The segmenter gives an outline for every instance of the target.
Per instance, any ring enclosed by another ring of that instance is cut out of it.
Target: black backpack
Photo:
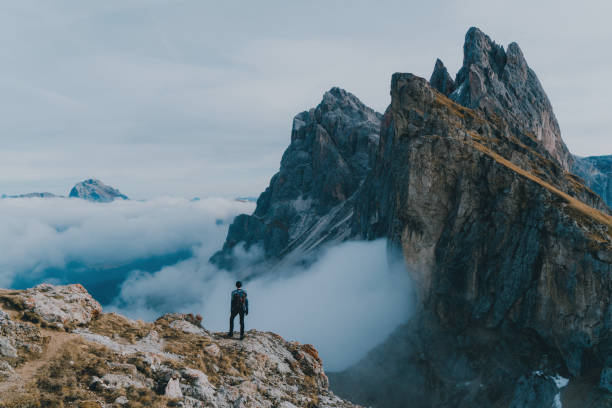
[[[246,294],[247,293],[240,289],[235,291],[234,292],[232,299],[232,308],[236,310],[245,311],[246,309]]]

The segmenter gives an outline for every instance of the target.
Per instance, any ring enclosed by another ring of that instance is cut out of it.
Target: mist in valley
[[[195,201],[179,198],[164,197],[145,201],[116,201],[104,204],[75,199],[52,198],[48,199],[26,198],[0,200],[0,243],[4,249],[0,262],[0,287],[25,288],[44,282],[58,284],[81,283],[103,304],[106,312],[115,311],[136,319],[153,320],[167,312],[201,313],[206,328],[213,331],[227,331],[230,295],[236,279],[248,274],[248,264],[261,255],[257,248],[240,252],[241,262],[247,269],[231,272],[220,270],[208,262],[209,257],[223,245],[228,226],[236,214],[253,212],[254,204],[219,198],[209,198]],[[323,249],[315,261],[307,267],[284,267],[245,281],[250,301],[250,313],[246,320],[246,328],[275,332],[286,338],[312,344],[318,349],[328,370],[340,370],[356,362],[409,317],[411,296],[408,276],[402,266],[389,264],[385,239],[369,242],[348,242]]]

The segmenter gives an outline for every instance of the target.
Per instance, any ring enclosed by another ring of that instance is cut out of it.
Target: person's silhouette
[[[229,330],[228,337],[232,337],[234,330],[234,320],[237,314],[240,316],[240,339],[242,340],[244,337],[244,316],[248,314],[248,305],[247,292],[242,289],[242,284],[239,280],[236,283],[236,289],[232,291],[231,296],[231,303],[230,326]]]

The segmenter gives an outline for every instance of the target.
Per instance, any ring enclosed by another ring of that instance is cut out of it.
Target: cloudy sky
[[[216,196],[257,195],[268,183],[289,140],[292,115],[316,105],[325,91],[336,85],[347,89],[380,112],[387,106],[390,75],[400,70],[428,77],[436,57],[441,57],[453,74],[461,66],[463,37],[469,26],[477,25],[501,45],[516,40],[549,94],[570,151],[580,155],[612,154],[608,97],[612,92],[612,59],[608,52],[612,34],[608,19],[612,12],[612,3],[605,1],[574,2],[566,1],[390,1],[228,2],[163,0],[47,1],[22,0],[0,4],[0,108],[3,113],[0,123],[0,193],[13,194],[40,190],[66,194],[75,182],[94,176],[138,199],[164,195],[191,196]]]

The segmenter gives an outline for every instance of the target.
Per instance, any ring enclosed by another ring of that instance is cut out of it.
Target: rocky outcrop
[[[301,259],[311,250],[326,242],[346,239],[346,233],[350,231],[348,223],[352,215],[353,198],[371,168],[371,162],[377,146],[381,115],[363,104],[357,97],[339,88],[331,88],[316,108],[295,115],[291,135],[291,143],[283,155],[279,172],[271,179],[269,187],[260,195],[253,215],[239,215],[229,228],[227,239],[222,250],[211,258],[212,262],[226,269],[236,269],[238,262],[235,250],[260,250],[263,261],[275,262],[283,258]]]
[[[369,238],[388,237],[391,252],[400,252],[411,275],[419,309],[411,322],[386,343],[358,365],[331,379],[336,391],[361,403],[396,407],[403,406],[388,384],[398,385],[386,372],[389,366],[397,381],[417,385],[403,390],[402,397],[414,402],[414,406],[507,406],[515,400],[533,406],[546,406],[558,391],[546,381],[536,386],[525,386],[532,372],[540,370],[552,377],[560,374],[571,379],[565,392],[571,393],[575,383],[583,385],[595,373],[596,379],[612,360],[611,340],[612,316],[612,217],[584,204],[590,197],[584,187],[574,190],[575,179],[567,176],[531,136],[492,112],[463,108],[432,88],[425,80],[409,74],[394,74],[391,86],[391,104],[383,118],[378,156],[356,210],[355,226],[361,235]],[[587,384],[593,396],[601,394],[595,381]],[[596,406],[605,406],[611,398],[603,397]]]
[[[78,284],[60,286],[56,286],[48,284],[41,284],[33,288],[20,292],[14,296],[14,301],[18,303],[25,313],[33,319],[39,319],[46,324],[61,328],[86,324],[102,312],[102,307],[85,289],[82,285]]]
[[[510,43],[507,50],[494,42],[477,28],[471,27],[465,37],[463,66],[457,74],[455,82],[456,90],[447,95],[454,101],[466,107],[483,110],[504,118],[509,125],[518,127],[538,141],[566,171],[570,170],[573,160],[561,137],[560,129],[554,114],[551,104],[536,75],[529,67],[518,44]]]
[[[110,202],[119,199],[127,200],[129,198],[116,189],[103,183],[99,180],[93,179],[88,179],[76,184],[71,190],[68,197],[85,199],[85,200],[97,202]]]
[[[574,163],[571,171],[582,178],[587,186],[600,196],[606,202],[608,206],[612,208],[612,155],[602,156],[580,157],[574,156]]]
[[[224,333],[213,333],[201,327],[199,319],[193,315],[167,314],[152,323],[130,320],[116,314],[93,313],[97,308],[92,306],[89,296],[75,285],[60,287],[47,285],[23,291],[0,290],[0,406],[5,407],[42,406],[62,406],[113,407],[119,405],[135,406],[224,407],[357,407],[330,392],[321,361],[313,346],[286,341],[273,333],[250,330],[243,341],[227,338]],[[57,320],[50,317],[48,309],[57,309],[71,314],[89,316],[79,326],[58,328],[44,323]],[[46,303],[49,308],[31,307],[24,301],[34,296],[39,307]],[[84,303],[76,299],[89,299]]]
[[[432,87],[433,87],[443,94],[448,95],[452,93],[456,88],[455,84],[443,63],[440,59],[437,59],[434,68],[434,70],[429,81]]]

